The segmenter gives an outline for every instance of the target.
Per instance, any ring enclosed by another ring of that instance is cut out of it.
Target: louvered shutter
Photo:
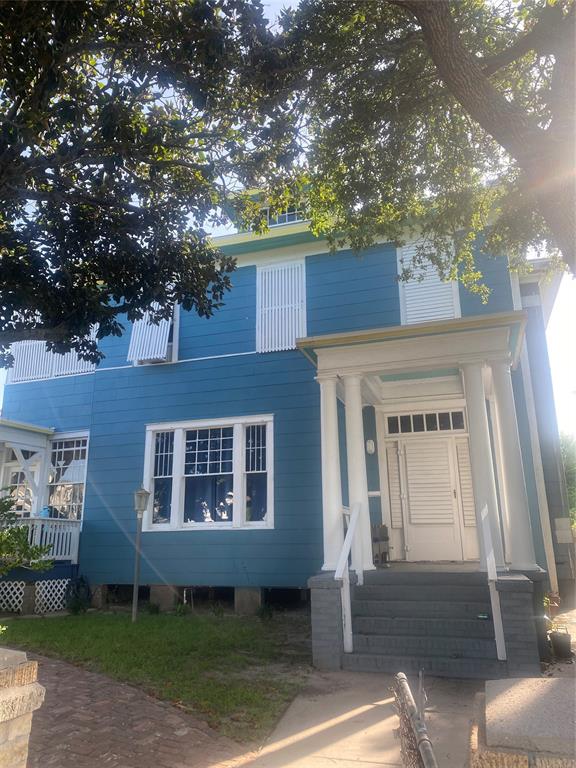
[[[434,320],[449,319],[459,316],[459,309],[453,282],[445,282],[441,280],[435,267],[429,263],[415,266],[415,277],[408,281],[400,281],[400,288],[402,292],[403,316],[403,324],[410,324],[419,323]],[[405,245],[401,250],[401,268],[411,268],[417,251],[418,240]]]
[[[290,262],[257,268],[257,301],[256,348],[258,352],[272,352],[295,348],[296,339],[306,336],[305,261]]]
[[[127,359],[133,362],[148,362],[166,360],[168,356],[168,349],[170,329],[172,323],[172,319],[165,319],[156,324],[150,323],[150,315],[147,311],[140,320],[135,321],[133,325]]]
[[[19,382],[37,380],[60,376],[91,372],[96,368],[94,363],[80,359],[75,351],[71,351],[63,355],[48,351],[45,342],[37,341],[23,341],[13,345],[11,350],[14,357],[14,365],[10,373],[10,382]],[[95,337],[95,331],[91,334]]]
[[[450,467],[450,447],[448,441],[433,440],[405,441],[406,472],[408,481],[409,522],[414,525],[451,525],[454,521],[453,492]]]
[[[471,467],[468,440],[465,438],[456,440],[456,449],[463,517],[464,525],[471,527],[476,526],[475,506],[473,492]]]
[[[400,474],[398,450],[398,445],[395,443],[386,447],[386,455],[388,475],[389,496],[390,502],[391,524],[392,528],[397,528],[399,529],[403,527]]]
[[[15,382],[28,381],[48,378],[52,376],[53,361],[54,357],[53,353],[47,351],[45,342],[39,341],[22,341],[12,345],[11,351],[15,361],[10,373],[10,381]]]

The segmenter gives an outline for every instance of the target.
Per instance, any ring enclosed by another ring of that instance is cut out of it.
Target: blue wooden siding
[[[487,303],[483,304],[479,295],[471,293],[460,284],[459,291],[462,316],[467,316],[510,311],[514,309],[511,288],[510,276],[507,259],[503,257],[492,258],[477,251],[475,256],[477,266],[483,275],[482,282],[490,288],[491,292]]]
[[[358,256],[348,250],[306,258],[307,287],[308,332],[310,336],[398,325],[400,321],[399,287],[396,279],[397,271],[396,248],[389,243],[368,249]]]
[[[64,431],[87,429],[91,423],[92,402],[95,374],[86,374],[77,376],[69,376],[60,378],[6,386],[2,413],[5,418]]]
[[[312,365],[297,352],[235,358],[233,367],[228,359],[208,360],[174,366],[145,367],[102,374],[96,377],[90,447],[90,470],[80,554],[81,570],[94,583],[131,583],[133,566],[132,539],[135,525],[131,494],[142,481],[146,424],[159,421],[214,418],[265,413],[274,413],[275,495],[274,530],[153,532],[143,534],[142,582],[223,586],[229,585],[304,586],[309,575],[319,569],[322,559],[319,394]]]

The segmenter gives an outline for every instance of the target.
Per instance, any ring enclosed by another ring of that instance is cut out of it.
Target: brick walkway
[[[203,722],[130,686],[115,682],[102,675],[86,671],[65,663],[28,654],[30,658],[37,658],[39,662],[39,682],[46,687],[45,704],[34,714],[28,764],[28,768],[165,768],[226,768],[244,751],[237,744],[218,735]]]

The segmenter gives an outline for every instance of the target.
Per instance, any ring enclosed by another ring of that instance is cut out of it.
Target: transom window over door
[[[181,422],[166,429],[164,425],[150,426],[147,431],[146,464],[150,469],[143,480],[152,493],[147,530],[182,529],[272,527],[273,505],[273,423],[271,415],[206,422]]]
[[[410,324],[421,323],[429,321],[456,318],[461,316],[458,286],[457,281],[442,281],[435,266],[428,261],[422,264],[415,263],[419,241],[412,241],[399,249],[399,273],[404,269],[414,270],[414,275],[409,281],[399,281],[401,316],[402,324]]]
[[[306,297],[305,260],[258,267],[257,278],[256,352],[271,352],[294,349],[296,345],[296,339],[306,336]]]

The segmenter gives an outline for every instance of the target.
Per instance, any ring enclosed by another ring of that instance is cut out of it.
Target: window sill
[[[179,526],[173,526],[169,524],[148,524],[143,528],[143,532],[179,532],[202,531],[238,531],[261,530],[273,530],[274,526],[266,521],[257,521],[259,522],[245,523],[236,527],[231,523],[185,523]]]

